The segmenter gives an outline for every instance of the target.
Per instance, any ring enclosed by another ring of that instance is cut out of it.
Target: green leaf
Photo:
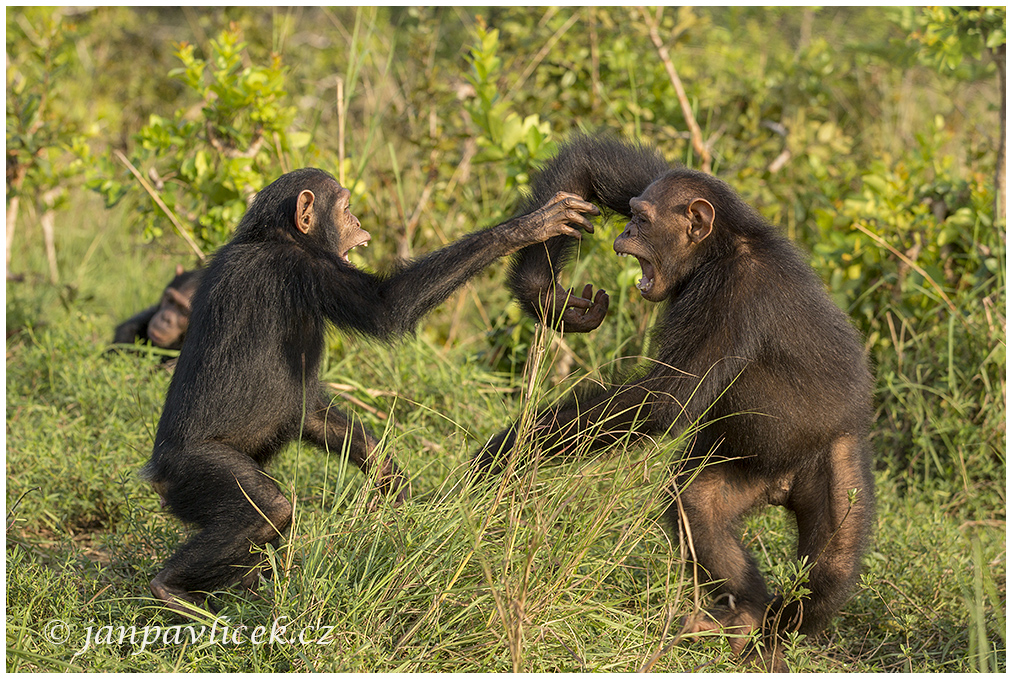
[[[311,134],[307,132],[294,132],[286,135],[286,137],[289,146],[293,149],[302,149],[309,145],[312,138]]]
[[[208,173],[209,168],[208,155],[206,151],[202,150],[197,152],[194,158],[194,169],[198,180],[203,177]]]
[[[503,122],[501,137],[501,146],[507,153],[516,147],[520,142],[523,136],[524,131],[523,124],[519,116],[515,113],[510,112]]]
[[[505,154],[501,148],[496,146],[488,146],[479,151],[475,156],[475,162],[479,163],[486,162],[496,162],[501,161],[505,158]]]
[[[887,180],[880,176],[876,175],[865,175],[862,179],[864,186],[870,189],[874,192],[880,195],[886,194],[888,189],[889,184]]]

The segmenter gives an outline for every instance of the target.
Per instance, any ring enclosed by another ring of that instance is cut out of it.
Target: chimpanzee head
[[[632,255],[638,259],[643,275],[637,286],[644,298],[653,302],[660,302],[668,298],[688,276],[701,260],[706,240],[713,231],[716,211],[712,203],[702,196],[695,182],[682,182],[674,171],[653,182],[641,196],[630,200],[631,218],[625,229],[614,241],[614,251],[623,256]]]
[[[277,240],[293,239],[305,246],[315,250],[323,250],[335,253],[347,264],[350,249],[367,243],[371,238],[350,209],[350,192],[339,184],[328,172],[314,168],[305,168],[285,174],[258,193],[237,229],[237,235],[252,240]]]
[[[294,215],[294,225],[299,232],[314,239],[318,242],[325,243],[327,248],[336,253],[347,263],[350,250],[369,241],[371,235],[362,228],[358,219],[350,210],[350,191],[342,186],[336,181],[328,177],[315,182],[309,182],[298,193]]]
[[[165,289],[157,311],[147,324],[147,337],[156,346],[168,349],[180,349],[188,329],[192,298],[199,282],[198,271],[184,271],[182,265],[177,265],[176,275]]]

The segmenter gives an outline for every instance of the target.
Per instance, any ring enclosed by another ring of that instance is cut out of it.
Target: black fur
[[[560,190],[575,194],[593,203],[629,217],[629,199],[639,195],[659,176],[668,170],[669,166],[657,149],[645,145],[631,144],[607,135],[592,136],[580,135],[569,140],[561,146],[556,156],[542,167],[532,179],[527,197],[519,203],[517,214],[526,214]],[[544,320],[538,293],[550,289],[578,243],[573,238],[557,237],[543,243],[523,248],[511,261],[507,276],[511,291],[527,313],[540,320]]]

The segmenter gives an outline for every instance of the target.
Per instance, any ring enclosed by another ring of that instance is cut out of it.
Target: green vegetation
[[[11,671],[637,671],[735,670],[725,640],[671,643],[700,596],[660,516],[676,441],[629,448],[610,457],[546,466],[482,497],[464,497],[459,488],[470,453],[525,406],[561,396],[578,381],[632,368],[656,310],[632,292],[640,269],[610,253],[619,219],[605,218],[565,278],[594,283],[613,294],[609,318],[595,334],[561,338],[542,332],[510,303],[497,265],[433,313],[412,340],[389,348],[334,334],[323,374],[342,406],[364,419],[413,475],[414,501],[369,513],[367,480],[338,457],[293,445],[271,470],[297,508],[291,538],[266,555],[280,575],[254,594],[222,591],[215,639],[160,609],[147,595],[147,583],[185,531],[136,475],[150,450],[169,376],[155,356],[106,353],[115,323],[155,300],[177,263],[189,265],[227,239],[249,195],[286,170],[307,165],[328,168],[348,186],[374,247],[352,259],[371,270],[438,246],[507,214],[534,166],[572,131],[604,128],[656,143],[670,160],[712,169],[807,250],[835,299],[863,332],[876,373],[877,528],[860,586],[825,635],[788,644],[787,659],[799,671],[1002,671],[1006,670],[1005,381],[1004,9],[523,8],[245,9],[7,9],[7,669]],[[794,531],[785,514],[770,510],[748,522],[748,541],[779,588],[804,584],[788,562]],[[291,643],[265,643],[280,630]]]

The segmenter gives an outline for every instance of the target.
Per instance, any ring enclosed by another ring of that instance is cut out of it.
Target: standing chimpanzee
[[[115,328],[113,344],[132,344],[138,339],[160,348],[177,350],[181,348],[188,328],[192,298],[198,286],[202,270],[184,271],[182,265],[177,265],[176,274],[166,287],[158,304],[139,312],[122,323]]]
[[[151,458],[143,473],[177,517],[200,528],[196,535],[177,550],[150,585],[155,596],[178,609],[176,599],[200,604],[208,590],[242,580],[248,587],[256,580],[258,559],[250,547],[275,541],[289,525],[293,508],[263,468],[284,444],[301,437],[329,451],[345,452],[360,469],[369,474],[380,458],[375,437],[327,402],[317,378],[328,322],[344,330],[387,340],[412,332],[419,318],[498,258],[556,235],[580,236],[575,227],[593,231],[584,213],[597,214],[597,208],[574,195],[556,194],[540,209],[477,233],[416,261],[405,263],[390,275],[379,276],[360,271],[348,262],[348,252],[371,238],[350,210],[350,193],[322,169],[302,169],[280,177],[257,195],[232,238],[212,259],[194,299],[189,334],[170,383]],[[376,483],[399,501],[407,491],[404,476],[389,457],[376,472]]]
[[[679,465],[668,518],[693,543],[695,559],[716,584],[715,593],[724,604],[686,626],[688,632],[721,629],[736,633],[764,630],[767,650],[776,644],[776,631],[797,629],[809,635],[821,630],[844,603],[858,575],[873,519],[874,494],[869,443],[871,380],[859,335],[826,293],[822,283],[791,242],[779,235],[724,182],[698,171],[660,167],[658,153],[608,138],[579,137],[564,148],[535,181],[535,197],[562,188],[632,217],[614,243],[615,252],[638,258],[643,274],[637,286],[645,300],[668,303],[652,334],[655,358],[637,379],[544,411],[523,438],[547,455],[604,447],[649,436],[676,435],[695,424],[693,445]],[[790,604],[770,596],[754,560],[739,541],[742,515],[768,504],[784,506],[796,515],[799,557],[808,559],[808,598]],[[551,323],[578,330],[601,323],[585,298],[568,310],[550,256],[563,257],[570,245],[557,240],[522,250],[512,268],[511,286],[526,308]],[[517,441],[516,424],[494,437],[475,458],[476,471],[502,472]],[[763,661],[774,668],[785,669],[781,653],[764,653]],[[745,649],[744,638],[731,640],[736,653]],[[635,197],[623,205],[621,192]]]

